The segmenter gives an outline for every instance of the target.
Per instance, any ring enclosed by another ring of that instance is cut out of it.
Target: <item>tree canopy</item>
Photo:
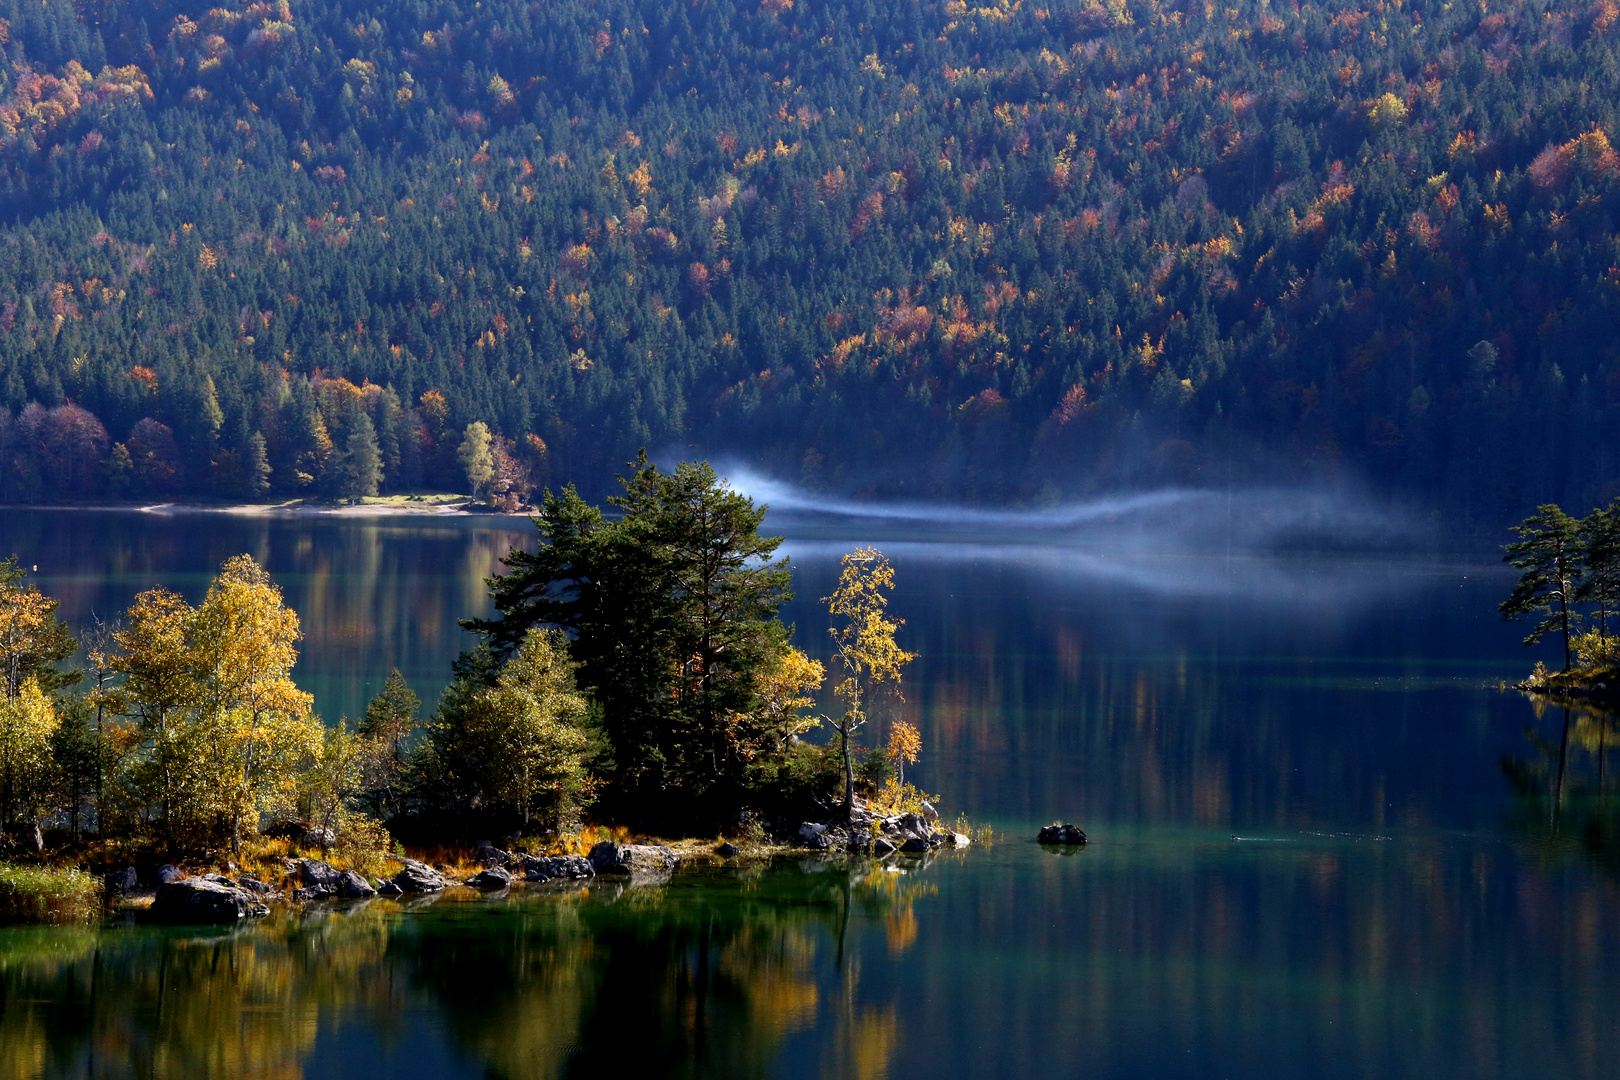
[[[1604,437],[1620,407],[1615,211],[1620,194],[1620,35],[1610,1],[1577,8],[1544,0],[1170,4],[1115,0],[1053,6],[715,0],[695,7],[638,0],[467,3],[173,6],[130,0],[81,5],[0,2],[0,499],[330,491],[368,451],[359,416],[374,427],[384,491],[465,484],[458,453],[468,424],[487,424],[498,474],[591,479],[643,444],[744,452],[775,474],[816,487],[988,500],[1060,497],[1123,484],[1368,476],[1380,489],[1443,506],[1460,529],[1494,529],[1526,502],[1601,503],[1620,466]]]
[[[804,691],[820,684],[820,668],[791,647],[777,612],[791,596],[787,560],[772,558],[782,539],[758,535],[766,509],[728,487],[708,464],[684,463],[665,473],[642,457],[621,480],[624,493],[609,500],[620,516],[609,521],[572,488],[546,496],[536,522],[541,542],[535,552],[515,549],[503,560],[511,572],[488,581],[500,618],[466,623],[485,637],[495,657],[511,656],[538,626],[564,630],[581,685],[598,708],[606,746],[604,797],[612,808],[633,814],[653,800],[697,814],[736,810],[764,757],[780,756],[803,727]]]

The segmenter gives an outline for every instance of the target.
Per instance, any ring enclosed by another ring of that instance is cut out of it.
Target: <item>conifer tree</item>
[[[1524,640],[1526,647],[1538,643],[1548,632],[1557,631],[1561,636],[1564,654],[1563,670],[1568,672],[1571,660],[1570,638],[1578,614],[1574,609],[1580,578],[1581,543],[1579,522],[1565,514],[1558,505],[1549,503],[1538,507],[1538,512],[1513,529],[1522,539],[1506,545],[1504,560],[1517,569],[1524,571],[1510,596],[1499,607],[1504,619],[1513,620],[1535,617],[1539,618]]]

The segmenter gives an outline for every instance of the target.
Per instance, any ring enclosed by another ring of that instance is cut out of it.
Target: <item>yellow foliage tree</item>
[[[841,718],[829,721],[839,734],[846,781],[846,813],[854,809],[854,773],[851,752],[851,735],[866,723],[866,705],[872,693],[886,684],[893,684],[897,694],[903,667],[916,656],[899,648],[894,635],[904,621],[887,616],[888,594],[894,588],[894,570],[887,558],[874,548],[862,547],[843,556],[839,584],[831,596],[824,598],[831,614],[842,622],[829,629],[844,676],[833,690],[847,705]]]
[[[921,748],[920,734],[917,728],[905,721],[896,721],[891,729],[888,745],[889,759],[897,765],[899,783],[904,786],[904,769],[906,764],[916,762]]]
[[[0,694],[0,836],[26,825],[34,834],[35,843],[39,843],[37,818],[49,790],[51,769],[50,740],[59,723],[50,702],[35,679],[27,678],[14,696]]]
[[[284,605],[280,591],[249,555],[227,559],[201,606],[193,609],[178,595],[159,588],[142,593],[126,614],[128,627],[114,636],[120,652],[111,662],[125,681],[106,697],[119,712],[134,718],[144,741],[136,773],[150,799],[160,804],[171,844],[183,835],[199,841],[228,838],[237,847],[246,827],[256,828],[260,815],[291,803],[299,767],[321,747],[321,724],[310,714],[311,696],[295,687],[290,677],[301,635],[297,615]]]

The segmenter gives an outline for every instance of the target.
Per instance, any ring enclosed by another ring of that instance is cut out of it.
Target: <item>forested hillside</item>
[[[1541,500],[1584,507],[1620,492],[1613,428],[1620,398],[1620,160],[1615,151],[1620,55],[1617,4],[1481,3],[1057,3],[938,0],[466,0],[283,0],[215,8],[148,0],[0,0],[0,498],[26,501],[107,494],[340,492],[344,466],[374,437],[388,490],[458,482],[455,451],[467,423],[484,420],[534,478],[601,484],[640,445],[731,452],[809,487],[987,501],[1044,500],[1133,485],[1352,477],[1446,512],[1459,529],[1491,528]]]

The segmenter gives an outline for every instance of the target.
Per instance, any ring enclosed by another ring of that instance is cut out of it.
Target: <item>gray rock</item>
[[[931,826],[938,822],[939,816],[934,806],[929,802],[925,800],[921,804],[923,819]]]
[[[513,879],[510,873],[498,866],[490,866],[466,881],[467,885],[481,890],[492,891],[507,888]]]
[[[178,881],[184,878],[184,873],[177,867],[171,864],[165,864],[158,869],[157,876],[160,885],[167,884]]]
[[[721,844],[716,850],[716,854],[723,858],[727,859],[736,857],[739,853],[739,849],[733,843],[727,842]]]
[[[256,878],[249,876],[243,876],[239,882],[239,887],[260,897],[269,897],[279,895],[279,891],[273,886]]]
[[[352,870],[341,872],[336,883],[336,890],[339,895],[346,898],[356,899],[374,896],[378,892],[363,876]]]
[[[872,844],[872,849],[873,853],[880,856],[892,853],[896,850],[896,845],[888,839],[884,837],[877,837]]]
[[[901,833],[910,837],[915,837],[926,842],[932,838],[934,832],[925,818],[914,813],[907,813],[900,816],[897,823]]]
[[[513,859],[511,854],[495,846],[487,840],[482,840],[475,847],[475,859],[486,867],[504,867]]]
[[[953,847],[964,848],[970,846],[971,842],[970,838],[964,834],[952,832],[946,836],[948,841]]]
[[[907,853],[925,853],[931,850],[931,846],[928,841],[916,836],[909,836],[900,847],[901,851]]]
[[[567,880],[576,880],[595,877],[596,871],[590,859],[582,856],[556,856],[544,858],[524,857],[521,868],[526,879],[530,881]]]
[[[415,860],[403,859],[404,868],[395,875],[392,880],[404,893],[424,893],[441,891],[445,885],[443,877],[431,867]]]
[[[380,896],[390,897],[402,895],[403,891],[399,885],[392,881],[386,881],[379,886],[377,891]]]
[[[809,841],[824,834],[828,827],[824,824],[810,822],[800,824],[797,834],[800,840]]]
[[[298,862],[298,876],[301,883],[306,886],[324,886],[336,890],[343,873],[329,864],[313,859],[303,859]]]
[[[165,922],[183,924],[227,923],[268,913],[246,890],[226,886],[217,881],[200,877],[174,880],[161,884],[150,911],[152,917]]]
[[[238,882],[225,875],[211,873],[209,874],[200,875],[201,880],[209,881],[223,886],[229,888],[241,888]]]
[[[592,848],[589,858],[597,874],[656,874],[671,871],[679,860],[667,847],[653,845],[620,845],[605,840]]]
[[[327,885],[316,885],[306,888],[299,888],[294,891],[293,898],[296,902],[308,902],[333,898],[338,895],[336,889]]]
[[[137,889],[139,884],[136,867],[130,866],[120,870],[110,871],[105,876],[105,883],[107,891],[112,894],[125,895]]]
[[[847,843],[847,850],[853,853],[866,851],[870,848],[873,840],[872,836],[864,830],[857,829],[850,833]]]
[[[1071,823],[1056,823],[1042,828],[1037,837],[1039,843],[1047,845],[1076,846],[1087,844],[1087,838],[1084,832]]]

